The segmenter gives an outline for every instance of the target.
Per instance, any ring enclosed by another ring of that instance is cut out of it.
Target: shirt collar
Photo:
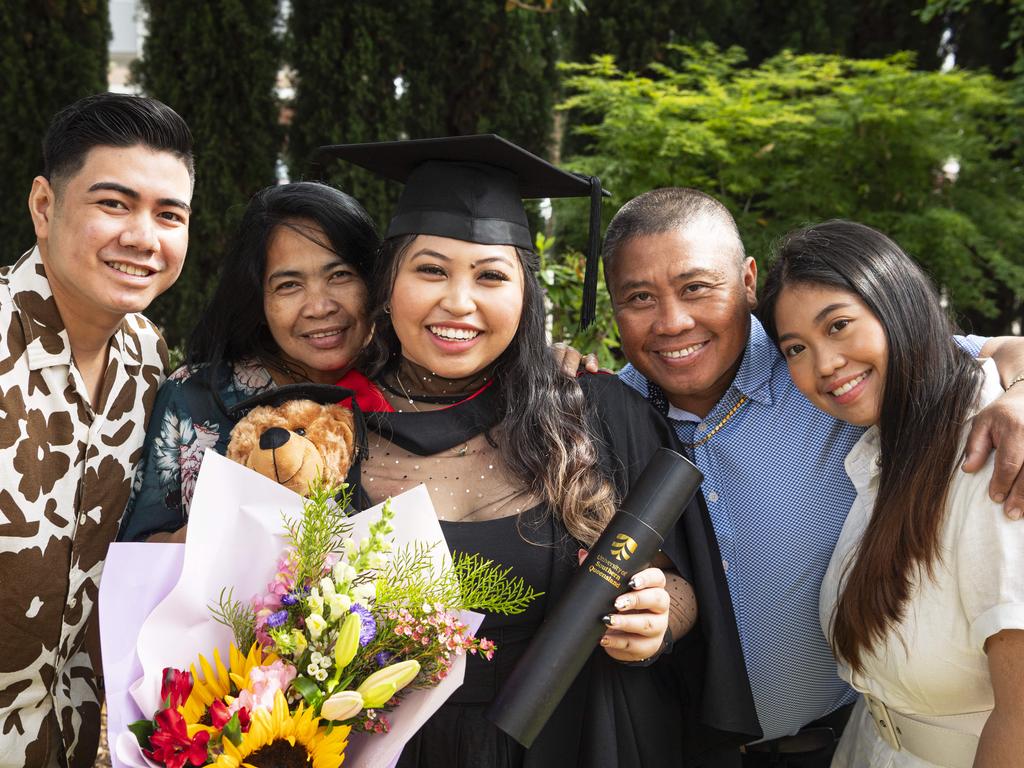
[[[7,275],[7,281],[25,338],[27,358],[30,370],[39,370],[46,367],[71,364],[71,350],[66,330],[53,297],[39,250],[37,245],[21,257]]]
[[[24,254],[8,273],[6,279],[12,298],[18,310],[17,314],[26,342],[26,351],[29,369],[35,371],[48,367],[62,365],[70,366],[72,362],[71,348],[66,329],[52,293],[39,248],[35,246]],[[144,358],[139,334],[131,332],[126,316],[110,338],[108,365],[114,361],[127,367],[130,373],[141,367]]]
[[[767,335],[760,321],[751,314],[748,342],[739,368],[732,384],[739,392],[755,402],[766,405],[771,405],[773,401],[771,389],[771,376],[775,367],[781,360],[781,356],[776,346]]]

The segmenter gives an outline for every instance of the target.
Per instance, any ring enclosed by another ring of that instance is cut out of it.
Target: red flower
[[[163,677],[161,689],[161,699],[167,702],[165,706],[174,709],[184,704],[187,700],[193,687],[192,675],[188,672],[168,667],[163,669]]]
[[[163,709],[154,716],[158,728],[150,737],[151,750],[144,750],[145,755],[169,768],[183,768],[187,760],[192,766],[200,766],[206,763],[208,755],[207,746],[210,736],[208,731],[200,731],[190,740],[187,731],[187,726],[183,717],[176,709]]]
[[[214,700],[210,705],[208,709],[212,726],[217,729],[222,729],[232,716],[227,707],[222,700]]]
[[[246,733],[249,731],[251,723],[251,717],[248,709],[244,707],[240,707],[237,711],[242,732]]]

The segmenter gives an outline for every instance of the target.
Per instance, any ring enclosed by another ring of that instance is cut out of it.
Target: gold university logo
[[[611,547],[611,554],[618,560],[628,560],[636,550],[637,544],[632,538],[625,534],[621,533],[614,538]]]

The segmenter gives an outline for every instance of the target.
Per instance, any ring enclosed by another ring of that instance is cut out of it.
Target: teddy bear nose
[[[264,450],[271,450],[279,448],[289,441],[289,434],[288,430],[278,427],[270,427],[261,434],[259,441],[260,448]]]

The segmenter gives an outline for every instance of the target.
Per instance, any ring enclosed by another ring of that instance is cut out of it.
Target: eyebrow
[[[296,269],[282,269],[269,274],[266,278],[268,282],[278,279],[285,278],[305,277],[307,273],[305,271]],[[340,266],[351,267],[355,272],[355,268],[348,262],[340,257],[336,257],[322,267],[319,272],[324,273],[329,272]]]
[[[473,261],[470,265],[471,269],[483,264],[495,262],[500,262],[510,267],[514,267],[513,261],[503,256],[489,256]],[[448,262],[452,261],[451,257],[428,248],[426,248],[417,252],[410,257],[410,260],[424,256],[433,257]]]
[[[837,302],[828,305],[818,312],[812,321],[814,325],[818,325],[829,315],[837,309],[845,308],[851,306],[848,302]],[[782,334],[778,337],[778,343],[797,337],[797,333],[788,333]]]
[[[706,276],[718,279],[723,277],[721,272],[705,268],[697,268],[679,273],[672,278],[672,282],[685,282],[698,277]],[[651,281],[645,280],[632,280],[624,282],[620,287],[622,291],[631,290],[648,287],[652,285]]]
[[[141,199],[139,192],[124,185],[114,182],[97,182],[88,189],[88,192],[102,191],[104,190],[117,192],[135,200]],[[157,200],[158,205],[163,206],[177,207],[183,210],[187,213],[191,214],[191,207],[183,201],[173,198],[161,198]]]

